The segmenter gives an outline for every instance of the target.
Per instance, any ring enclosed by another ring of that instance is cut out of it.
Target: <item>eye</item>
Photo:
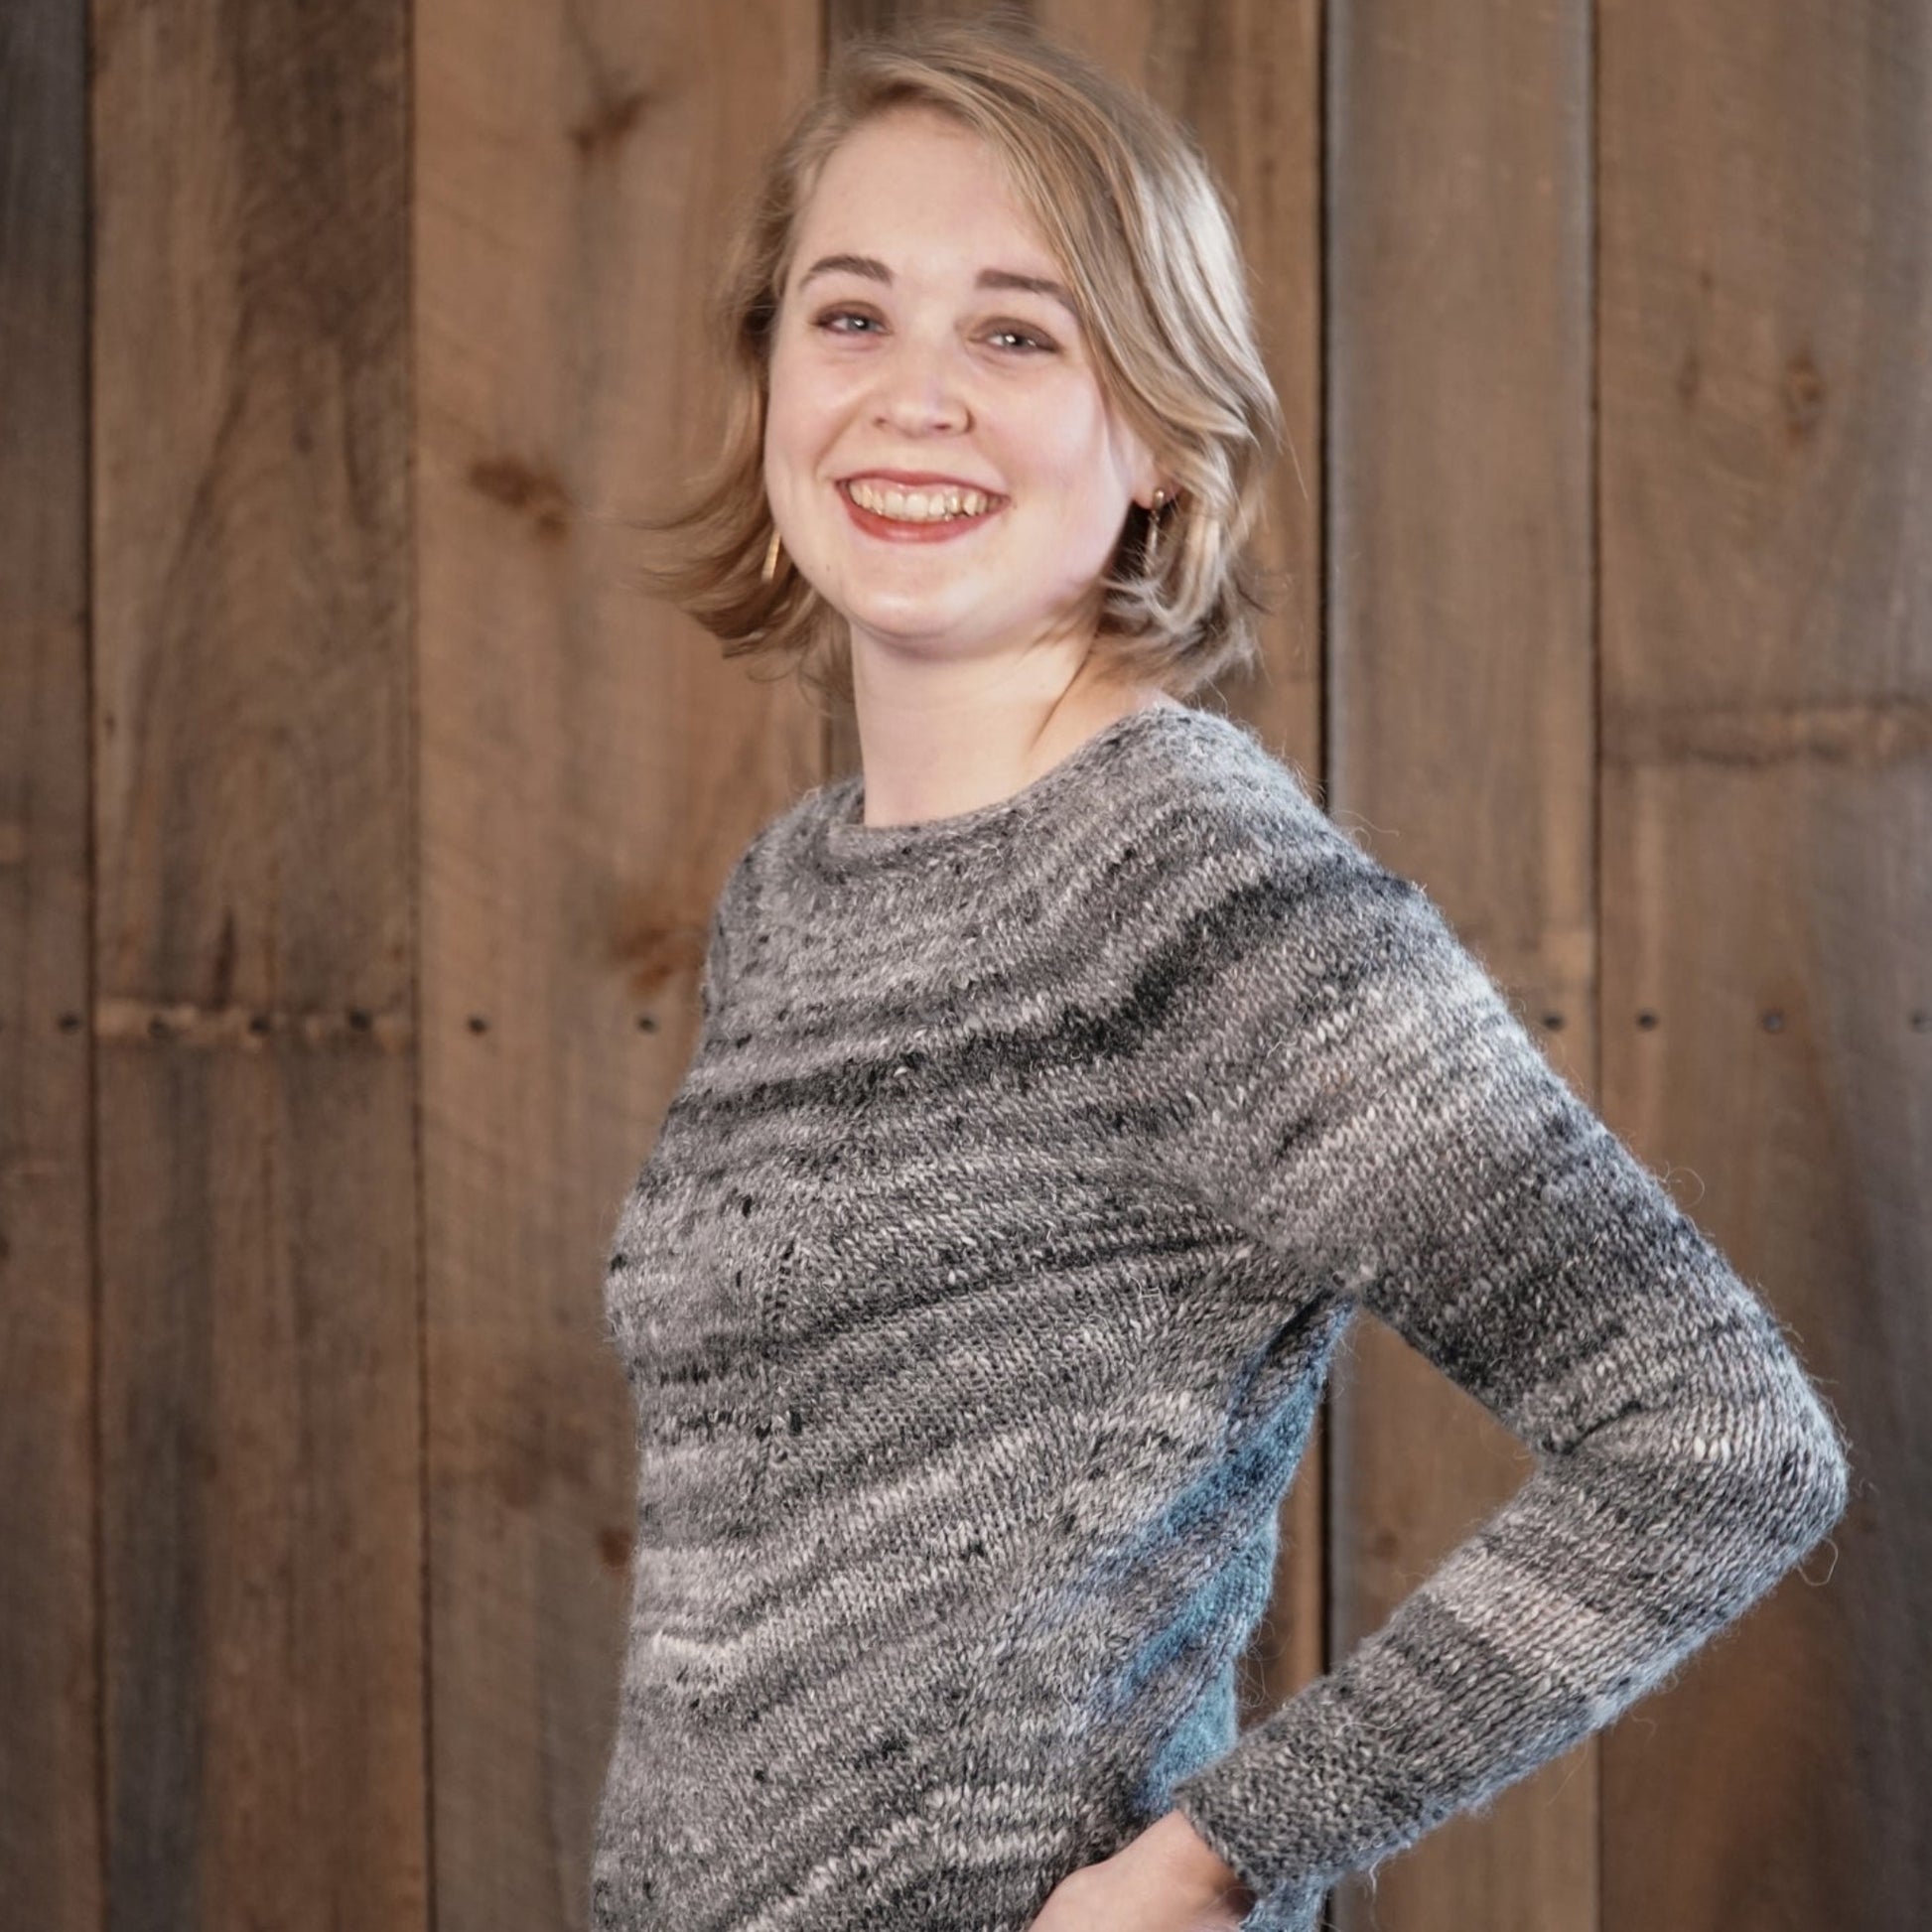
[[[994,338],[1012,338],[1030,345],[1029,352],[1054,352],[1054,344],[1033,331],[1010,325],[1002,325],[992,332]]]
[[[848,335],[856,332],[839,329],[832,326],[843,321],[871,322],[873,318],[858,312],[849,310],[834,310],[823,313],[814,320],[814,327],[822,331],[836,335]]]

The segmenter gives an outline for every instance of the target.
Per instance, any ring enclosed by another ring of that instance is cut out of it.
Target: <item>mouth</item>
[[[871,478],[845,479],[835,485],[855,525],[867,535],[895,542],[931,542],[957,538],[985,526],[1003,510],[1009,498],[962,485],[933,483],[905,484]]]

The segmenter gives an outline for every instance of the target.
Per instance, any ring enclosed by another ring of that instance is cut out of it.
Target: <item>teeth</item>
[[[878,485],[865,481],[855,481],[846,485],[853,499],[872,512],[898,520],[915,521],[945,520],[952,517],[981,515],[990,507],[991,499],[980,491],[950,487],[931,489],[912,489]]]

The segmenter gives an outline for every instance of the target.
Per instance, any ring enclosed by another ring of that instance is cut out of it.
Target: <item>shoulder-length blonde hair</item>
[[[766,163],[709,299],[713,339],[728,343],[727,419],[718,461],[676,507],[631,524],[670,541],[641,579],[725,642],[725,655],[789,659],[807,687],[852,701],[848,627],[787,557],[768,584],[760,575],[774,529],[761,476],[770,348],[802,211],[828,156],[856,128],[893,109],[916,105],[949,115],[986,141],[1058,259],[1089,341],[1102,393],[1176,480],[1148,568],[1149,512],[1133,505],[1104,581],[1098,633],[1109,640],[1110,675],[1189,694],[1231,666],[1250,667],[1258,655],[1251,615],[1269,610],[1250,540],[1261,513],[1266,470],[1284,445],[1280,406],[1263,364],[1238,240],[1205,159],[1189,135],[1147,97],[1011,15],[996,14],[920,26],[847,43]]]

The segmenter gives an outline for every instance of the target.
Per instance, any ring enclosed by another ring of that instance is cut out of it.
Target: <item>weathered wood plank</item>
[[[1587,1097],[1594,1087],[1594,751],[1590,496],[1589,19],[1584,7],[1466,12],[1403,4],[1328,11],[1330,669],[1329,803],[1383,861],[1423,883],[1505,989],[1553,1060]],[[1336,1368],[1335,1655],[1352,1647],[1528,1474],[1528,1452],[1475,1403],[1386,1328],[1363,1322]],[[1588,1932],[1596,1917],[1594,1739],[1334,1894],[1340,1926]]]
[[[1932,1225],[1925,1208],[1932,1158],[1932,25],[1923,8],[1877,4],[1792,9],[1604,0],[1599,32],[1604,1086],[1612,1117],[1673,1172],[1680,1198],[1774,1308],[1852,1439],[1853,1506],[1825,1549],[1604,1743],[1604,1925],[1618,1932],[1919,1921],[1927,1887],[1923,1739],[1932,1728],[1932,1661],[1911,1588],[1932,1558],[1920,1479],[1932,1461],[1932,1422],[1916,1383],[1932,1350]]]
[[[107,1917],[117,1928],[419,1926],[427,1917],[413,984],[407,326],[406,9],[394,0],[343,0],[328,9],[105,1],[94,10],[94,976],[103,1025],[95,1052]]]

